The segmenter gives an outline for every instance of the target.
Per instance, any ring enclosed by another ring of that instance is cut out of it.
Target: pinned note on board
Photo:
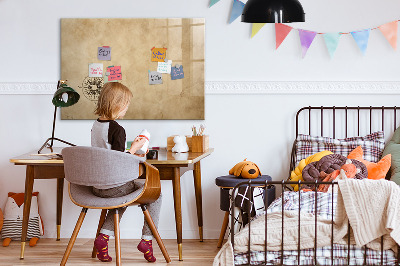
[[[166,60],[166,62],[158,62],[157,72],[162,73],[170,74],[171,72],[171,70],[172,60]]]
[[[175,66],[171,68],[171,80],[183,79],[184,77],[183,66],[181,65],[175,65]]]
[[[110,61],[111,59],[111,47],[107,46],[101,46],[103,47],[98,47],[98,60]]]
[[[109,72],[108,79],[108,81],[122,80],[122,77],[121,66],[108,66],[107,68],[107,72]]]
[[[151,61],[154,62],[165,62],[166,54],[166,52],[167,48],[157,48],[153,47],[151,50],[152,52]]]
[[[91,63],[93,64],[89,64],[89,77],[102,77],[103,75],[103,64],[101,63]]]
[[[161,83],[163,83],[162,78],[162,74],[156,71],[150,71],[148,72],[149,74],[149,85],[163,84]]]

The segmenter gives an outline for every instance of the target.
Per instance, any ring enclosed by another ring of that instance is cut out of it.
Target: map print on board
[[[104,84],[103,79],[104,78],[94,77],[85,77],[83,81],[82,80],[82,85],[77,87],[82,89],[84,95],[88,100],[92,101],[97,102],[99,96],[102,88]]]

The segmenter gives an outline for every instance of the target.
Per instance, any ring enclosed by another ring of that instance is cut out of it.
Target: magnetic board
[[[124,119],[189,119],[200,120],[204,119],[204,48],[205,22],[204,18],[132,19],[67,19],[61,19],[61,80],[67,80],[68,85],[76,90],[81,96],[80,101],[71,107],[61,108],[61,119],[96,119],[94,112],[98,96],[104,83],[108,81],[110,73],[116,73],[112,67],[120,67],[120,82],[128,87],[134,95],[129,108]],[[151,81],[150,72],[157,71],[158,63],[151,60],[153,52],[152,48],[166,48],[165,61],[172,60],[174,75],[166,73],[161,73],[162,83]],[[103,73],[95,73],[98,77],[89,77],[89,64],[103,64]],[[100,47],[104,47],[111,51],[111,59],[107,51],[99,58]],[[184,73],[174,74],[181,70],[182,68]]]

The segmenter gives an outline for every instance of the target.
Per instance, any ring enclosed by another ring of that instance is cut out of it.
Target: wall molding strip
[[[222,94],[400,94],[400,81],[326,81],[322,82],[316,81],[271,81],[257,82],[235,81],[210,81],[205,83],[205,94],[215,95]],[[0,83],[0,94],[6,95],[31,94],[35,95],[48,94],[52,95],[55,91],[57,82],[51,83],[16,83]]]

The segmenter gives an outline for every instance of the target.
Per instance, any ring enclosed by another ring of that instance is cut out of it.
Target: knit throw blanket
[[[384,249],[395,249],[396,243],[400,243],[400,188],[393,182],[385,180],[368,180],[345,179],[339,181],[339,186],[334,228],[334,243],[341,244],[346,244],[349,221],[352,230],[350,239],[351,243],[360,246],[366,245],[372,249],[380,250],[380,236],[384,237]],[[298,230],[300,230],[300,249],[314,248],[315,230],[315,215],[308,213],[300,213],[300,228],[298,228],[298,211],[285,211],[283,215],[284,223],[284,232],[283,239],[285,250],[298,250]],[[276,251],[281,250],[282,228],[282,212],[267,214],[267,250]],[[265,216],[264,214],[251,223],[251,234],[250,247],[251,251],[264,251],[265,239]],[[330,246],[331,238],[331,220],[323,219],[317,216],[317,247]],[[214,260],[213,266],[234,265],[234,251],[229,240],[221,249]],[[249,231],[248,226],[235,235],[235,253],[247,252]]]
[[[349,221],[352,231],[352,240],[359,246],[367,245],[368,248],[380,250],[381,246],[380,236],[384,236],[384,249],[392,249],[396,251],[396,243],[400,243],[400,188],[396,183],[384,179],[378,180],[365,179],[363,180],[345,179],[338,181],[339,189],[335,220],[335,226],[337,231],[346,229]]]

